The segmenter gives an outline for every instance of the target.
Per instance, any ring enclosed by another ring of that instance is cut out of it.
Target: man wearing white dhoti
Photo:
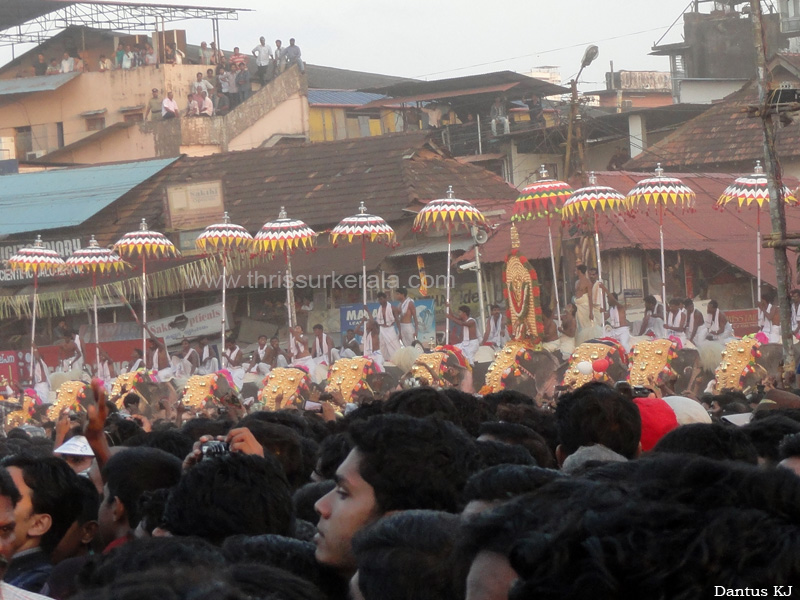
[[[200,357],[199,361],[199,365],[196,371],[197,375],[209,375],[219,370],[219,363],[215,352],[209,343],[208,336],[201,336],[198,341],[199,345],[199,349],[198,353]]]
[[[401,287],[395,291],[395,299],[400,303],[396,310],[396,317],[398,322],[401,340],[405,346],[411,346],[418,334],[418,324],[415,304],[413,300],[407,296],[407,288]]]
[[[499,306],[493,303],[490,308],[491,313],[486,323],[482,344],[490,344],[496,349],[503,347],[509,338],[505,315],[503,315]]]
[[[665,317],[663,304],[659,303],[654,296],[650,295],[645,298],[645,313],[641,325],[639,335],[651,335],[656,338],[664,338],[668,337],[664,328]]]
[[[244,380],[243,354],[240,348],[232,338],[227,338],[223,361],[223,365],[231,374],[234,385],[241,390]]]
[[[474,357],[479,345],[476,320],[470,316],[471,309],[465,305],[459,307],[457,315],[450,311],[448,306],[447,318],[462,326],[463,336],[462,341],[456,345],[463,353],[470,364],[474,364]]]
[[[392,306],[388,303],[386,294],[382,292],[378,294],[379,305],[375,319],[380,329],[380,350],[384,360],[391,362],[394,355],[401,346],[401,340],[395,326],[396,322]]]
[[[724,313],[719,308],[716,300],[711,300],[708,304],[704,324],[698,331],[697,338],[701,345],[706,341],[716,341],[723,344],[734,337],[732,326],[727,320]]]
[[[39,397],[43,403],[50,403],[49,396],[51,390],[48,367],[39,353],[38,348],[34,347],[33,352],[33,386]]]
[[[687,315],[680,299],[673,298],[669,300],[666,320],[664,327],[667,337],[677,337],[681,342],[682,347],[687,341],[686,331],[687,323]]]
[[[313,325],[313,337],[314,343],[312,355],[317,366],[321,365],[328,366],[332,365],[332,350],[335,348],[333,342],[329,335],[324,332],[324,327],[320,324]]]
[[[315,362],[309,351],[308,341],[304,333],[302,326],[297,325],[292,329],[290,329],[290,336],[289,349],[291,357],[290,367],[303,367],[309,374],[313,374],[316,366]]]
[[[607,335],[612,338],[617,340],[628,352],[631,349],[630,338],[630,328],[627,321],[625,307],[619,302],[617,293],[612,293],[607,297],[609,306],[606,325]]]
[[[192,347],[187,339],[183,339],[181,343],[181,351],[172,356],[171,361],[172,367],[174,372],[175,378],[181,381],[185,381],[195,373],[199,365],[199,356],[196,349]]]
[[[698,344],[699,340],[697,333],[704,322],[704,317],[701,311],[695,307],[692,299],[688,298],[684,301],[684,307],[687,314],[686,336],[688,341],[696,345]]]

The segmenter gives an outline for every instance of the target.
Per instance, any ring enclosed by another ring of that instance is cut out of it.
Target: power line
[[[419,79],[426,77],[448,73],[456,72],[500,63],[552,53],[607,41],[622,39],[656,31],[668,29],[667,25],[654,28],[590,41],[577,43],[566,46],[527,54],[514,57],[501,59],[442,71],[429,73],[415,76],[414,78]]]

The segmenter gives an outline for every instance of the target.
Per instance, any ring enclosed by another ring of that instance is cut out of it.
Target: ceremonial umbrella
[[[761,301],[761,248],[760,211],[765,203],[769,204],[770,200],[767,179],[760,161],[756,161],[755,167],[752,174],[737,178],[731,185],[727,187],[717,201],[715,208],[722,210],[726,205],[736,202],[739,210],[755,207],[757,218],[757,293],[758,300]],[[788,205],[797,206],[798,200],[787,187],[783,186],[781,196]]]
[[[145,219],[142,219],[139,230],[127,233],[112,247],[121,257],[130,259],[141,258],[142,266],[142,294],[143,362],[146,369],[147,361],[147,295],[146,262],[148,258],[153,259],[176,258],[181,255],[170,240],[162,233],[149,230]]]
[[[225,348],[226,314],[226,295],[227,259],[229,253],[234,252],[248,253],[253,250],[254,239],[244,227],[230,223],[229,215],[226,211],[223,216],[223,223],[209,225],[198,237],[195,242],[197,248],[207,254],[215,253],[219,255],[223,270],[221,286],[222,296],[222,317],[221,324],[222,344],[221,348]]]
[[[641,210],[643,204],[645,212],[652,206],[658,208],[659,216],[660,244],[662,302],[666,304],[665,260],[664,251],[663,220],[664,210],[672,206],[679,208],[684,212],[693,211],[696,197],[694,192],[679,179],[665,176],[662,167],[658,162],[654,177],[641,180],[628,194],[626,200],[630,212]]]
[[[27,273],[32,272],[34,281],[34,289],[32,307],[31,343],[31,377],[32,383],[34,376],[34,367],[33,354],[35,343],[35,335],[37,308],[38,276],[41,271],[58,272],[64,268],[65,262],[56,252],[43,246],[41,235],[38,235],[32,247],[22,248],[7,260],[7,265],[10,269]]]
[[[380,242],[389,245],[395,241],[395,232],[381,217],[369,214],[363,201],[359,205],[359,213],[353,216],[344,218],[338,225],[331,230],[330,235],[331,241],[335,247],[340,238],[352,243],[354,237],[360,238],[362,247],[362,284],[363,306],[367,305],[366,253],[366,243],[368,238],[370,242]]]
[[[290,330],[296,323],[296,316],[294,302],[291,263],[291,253],[301,246],[307,250],[311,250],[315,243],[317,234],[301,220],[288,218],[285,207],[281,206],[278,219],[266,223],[255,237],[254,250],[273,256],[278,250],[283,253],[286,266],[286,279],[288,322]]]
[[[591,172],[589,176],[589,185],[575,191],[564,204],[561,211],[562,223],[578,221],[583,215],[592,212],[594,227],[595,248],[597,261],[598,280],[602,282],[602,264],[600,250],[598,226],[598,213],[603,212],[618,213],[625,205],[625,198],[621,193],[610,187],[598,185],[595,173]],[[604,315],[600,318],[604,323]]]
[[[449,186],[445,199],[437,199],[430,202],[416,215],[411,231],[418,232],[447,230],[447,252],[446,310],[450,311],[451,245],[452,232],[462,228],[469,230],[472,227],[487,227],[485,219],[482,213],[468,201],[455,198],[452,186]],[[449,345],[449,327],[445,326],[445,343]]]
[[[97,371],[99,377],[100,369],[99,330],[96,285],[97,287],[97,273],[104,274],[118,273],[128,265],[117,254],[106,248],[101,247],[92,234],[88,247],[77,250],[66,260],[66,267],[81,272],[91,271],[92,275],[94,323]]]
[[[534,183],[522,189],[513,207],[512,221],[531,220],[538,218],[546,217],[553,279],[553,283],[558,323],[561,325],[561,317],[557,275],[553,242],[551,228],[551,215],[559,213],[564,203],[573,192],[571,186],[565,182],[549,178],[546,168],[543,164],[539,171],[539,179]]]

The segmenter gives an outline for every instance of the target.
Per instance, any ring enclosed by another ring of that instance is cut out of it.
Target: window
[[[102,116],[98,117],[94,117],[86,118],[87,131],[97,131],[101,130],[105,128],[105,117]]]
[[[63,122],[56,122],[57,136],[57,148],[63,148],[65,144],[64,137],[64,129]]]
[[[134,112],[132,113],[128,113],[124,115],[124,122],[132,122],[130,123],[139,122],[143,122],[144,118],[142,113],[138,112]]]

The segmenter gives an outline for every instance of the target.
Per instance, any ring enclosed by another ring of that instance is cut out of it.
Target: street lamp
[[[568,179],[573,173],[571,162],[572,156],[573,134],[578,143],[579,167],[579,171],[583,173],[584,167],[583,163],[584,159],[582,140],[581,126],[577,108],[578,104],[578,97],[577,84],[583,70],[593,62],[599,55],[599,48],[595,45],[590,45],[586,49],[582,58],[580,68],[575,78],[570,81],[571,94],[570,103],[570,118],[569,118],[565,160],[565,179]]]

